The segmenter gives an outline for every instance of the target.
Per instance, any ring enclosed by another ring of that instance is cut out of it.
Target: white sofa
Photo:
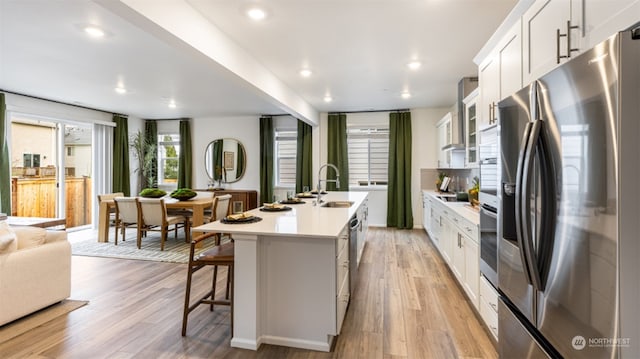
[[[48,231],[41,228],[29,227],[10,227],[4,221],[0,221],[0,326],[70,297],[71,283],[71,247],[65,231]]]

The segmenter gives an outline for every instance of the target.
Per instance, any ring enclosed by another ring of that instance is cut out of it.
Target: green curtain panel
[[[296,192],[302,192],[305,186],[313,188],[312,183],[313,179],[312,168],[312,126],[298,119],[297,130],[297,142],[296,165]]]
[[[410,112],[392,112],[390,116],[389,150],[388,181],[387,218],[387,226],[405,229],[413,229],[413,220],[411,194],[411,168],[412,158],[411,154],[412,146],[411,121],[411,116]]]
[[[237,148],[237,161],[236,178],[238,178],[242,176],[244,172],[245,168],[245,156],[244,149],[241,143],[238,143]]]
[[[114,113],[113,120],[116,124],[114,131],[113,150],[114,150],[113,159],[113,169],[112,188],[113,192],[123,192],[125,196],[130,196],[130,181],[129,158],[128,131],[128,118]]]
[[[223,171],[224,171],[222,155],[223,155],[223,141],[214,141],[213,148],[213,157],[215,166],[214,171],[214,180],[218,181],[223,179]]]
[[[0,93],[0,212],[11,216],[11,168],[8,147],[7,131],[8,125],[7,123],[5,95],[4,93]]]
[[[158,141],[157,122],[154,120],[145,120],[145,140],[150,146],[146,147],[150,149],[148,153],[145,153],[145,163],[149,164],[148,168],[145,171],[143,188],[157,188],[158,171],[157,166],[158,161],[157,146]]]
[[[192,145],[190,125],[190,120],[188,119],[180,120],[179,132],[180,134],[180,149],[178,161],[178,179],[177,188],[191,188],[192,184],[192,175],[193,171],[192,160]]]
[[[260,117],[260,150],[261,154],[260,159],[260,203],[270,203],[273,201],[274,185],[274,138],[273,119],[269,116]]]
[[[334,164],[338,167],[340,174],[340,187],[338,188],[335,183],[327,183],[327,190],[332,191],[349,191],[349,170],[348,161],[347,138],[346,114],[328,114],[328,138],[327,142],[328,154],[327,159],[328,163]],[[332,179],[336,177],[332,168],[326,167],[327,175],[321,174],[322,178]]]

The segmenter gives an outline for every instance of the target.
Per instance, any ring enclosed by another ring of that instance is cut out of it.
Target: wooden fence
[[[12,180],[12,202],[11,215],[25,217],[37,217],[52,218],[56,217],[56,197],[57,191],[55,178],[14,178]],[[66,177],[65,182],[66,204],[66,211],[65,215],[67,228],[74,227],[91,223],[91,209],[92,205],[91,190],[91,178],[85,177]]]

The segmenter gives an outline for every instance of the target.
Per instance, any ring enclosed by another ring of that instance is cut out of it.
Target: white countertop
[[[348,208],[329,208],[313,205],[315,198],[303,198],[304,204],[287,204],[293,210],[282,212],[266,212],[255,209],[247,212],[262,218],[261,222],[241,224],[225,224],[218,221],[191,228],[195,231],[208,232],[216,232],[238,234],[267,235],[309,237],[327,237],[336,238],[348,223],[368,196],[368,192],[330,192],[322,197],[324,202],[335,201],[354,201],[353,205]]]
[[[452,197],[456,195],[448,193],[441,193],[436,191],[430,190],[422,190],[423,194],[429,195],[433,197],[442,204],[446,206],[467,220],[476,225],[480,224],[479,223],[479,210],[472,208],[469,202],[453,202],[443,201],[438,198],[438,196],[445,197]]]

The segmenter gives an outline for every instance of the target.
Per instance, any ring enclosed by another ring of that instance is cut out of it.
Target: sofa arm
[[[55,242],[13,252],[0,256],[0,309],[0,325],[16,319],[69,297],[71,289],[71,247],[69,242],[65,240]]]

